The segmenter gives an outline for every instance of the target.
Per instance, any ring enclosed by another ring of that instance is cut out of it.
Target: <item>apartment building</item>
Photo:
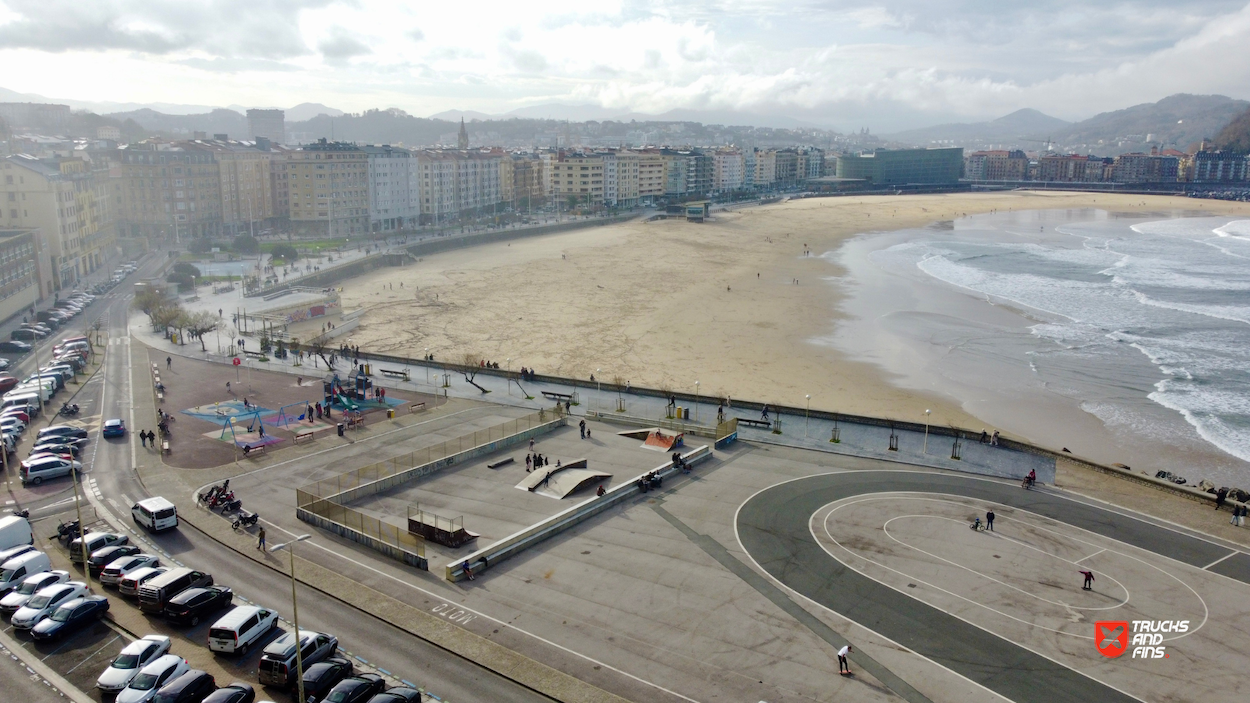
[[[356,145],[342,142],[330,142],[323,138],[318,141],[291,152],[288,167],[291,204],[291,226],[298,234],[317,234],[334,237],[366,233],[369,229],[368,203],[368,161],[365,151]]]
[[[610,207],[631,208],[639,203],[639,155],[628,151],[612,150],[601,154],[604,166],[604,203]]]
[[[248,109],[246,114],[250,139],[265,138],[271,142],[280,145],[286,143],[285,120],[284,110],[278,109]]]
[[[510,161],[509,166],[511,176],[510,201],[513,208],[520,211],[528,211],[535,207],[541,207],[546,201],[546,192],[543,184],[545,179],[543,175],[544,161],[536,156],[529,154],[514,155]]]
[[[745,161],[742,150],[734,148],[716,150],[712,155],[713,165],[713,180],[712,191],[721,193],[742,190],[745,176]]]
[[[657,149],[650,149],[638,152],[639,166],[639,201],[648,202],[664,197],[668,178],[667,173],[669,159]]]
[[[1140,153],[1123,154],[1115,158],[1112,179],[1118,183],[1148,183],[1177,182],[1179,174],[1180,160],[1176,157],[1159,155],[1155,149],[1155,153],[1148,154]]]
[[[0,227],[0,320],[6,319],[30,309],[41,297],[42,287],[40,283],[38,264],[43,257],[38,256],[39,232],[34,229],[20,229]]]
[[[556,202],[573,207],[586,207],[593,208],[602,206],[604,202],[604,161],[602,155],[579,153],[562,153],[551,166],[552,170],[551,181]]]
[[[368,159],[368,186],[370,231],[377,232],[398,231],[417,224],[420,217],[420,206],[418,182],[418,161],[409,150],[385,145],[361,147]]]
[[[192,143],[211,153],[217,168],[221,201],[220,214],[221,224],[225,233],[233,236],[243,232],[250,232],[276,216],[278,209],[276,205],[272,177],[272,165],[275,155],[272,151],[258,149],[256,143],[230,140],[215,139],[211,140],[198,140]]]
[[[965,178],[978,181],[1018,181],[1028,178],[1029,158],[1022,150],[989,150],[970,153],[965,160]]]
[[[1035,175],[1035,180],[1053,182],[1100,182],[1104,180],[1105,163],[1102,158],[1091,156],[1049,154],[1038,159],[1037,171]]]
[[[1223,151],[1207,151],[1203,150],[1194,154],[1191,161],[1189,179],[1194,182],[1207,183],[1213,183],[1242,182],[1250,180],[1250,159],[1247,155]]]
[[[0,226],[7,230],[33,230],[39,232],[32,246],[42,260],[36,265],[47,273],[39,277],[41,288],[39,297],[51,295],[57,291],[74,287],[82,277],[102,266],[117,245],[109,193],[108,169],[82,159],[62,157],[41,159],[23,154],[6,156],[0,168]]]
[[[753,183],[756,188],[769,188],[777,181],[777,152],[773,150],[764,150],[756,149],[754,153],[754,176]]]
[[[509,157],[501,151],[447,150],[423,150],[416,152],[420,219],[422,224],[437,224],[499,211],[504,191],[501,181],[502,162]]]
[[[179,242],[198,237],[221,235],[222,204],[220,172],[212,151],[190,142],[166,142],[153,140],[127,145],[119,149],[117,170],[120,183],[121,210],[119,214],[120,229],[128,236],[166,239],[171,242]]]

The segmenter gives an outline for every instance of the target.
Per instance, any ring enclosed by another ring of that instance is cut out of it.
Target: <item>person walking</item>
[[[172,358],[168,356],[167,357],[167,369],[171,369],[172,367]]]
[[[529,454],[527,454],[525,462],[526,464],[526,472],[528,473],[532,471],[532,456]]]
[[[999,446],[999,438],[1000,434],[998,430],[996,430],[992,433],[990,442],[991,446]]]
[[[266,547],[266,532],[265,527],[261,526],[258,531],[258,542],[257,549],[263,551]]]
[[[146,449],[147,443],[147,439],[146,430],[141,430],[140,435],[141,440],[142,444]]]
[[[989,531],[993,531],[993,527],[994,523],[995,515],[992,508],[986,513],[987,529]]]
[[[586,437],[586,423],[584,419],[579,422],[579,430],[580,438],[584,440]]]
[[[846,644],[837,652],[839,668],[839,673],[843,675],[848,675],[852,673],[849,667],[848,655],[853,651],[852,645]]]
[[[762,409],[761,420],[765,422],[769,422],[769,413],[767,405],[764,405]]]

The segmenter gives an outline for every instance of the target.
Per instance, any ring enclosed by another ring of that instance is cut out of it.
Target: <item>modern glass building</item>
[[[838,178],[848,178],[863,179],[876,186],[924,184],[958,184],[963,168],[963,148],[951,148],[879,149],[870,154],[842,155],[837,158],[836,174]]]

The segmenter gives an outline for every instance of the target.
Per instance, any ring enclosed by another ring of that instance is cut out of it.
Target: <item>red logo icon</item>
[[[233,365],[237,366],[241,364],[241,360],[240,359],[236,357],[237,358],[233,358]]]
[[[1098,621],[1095,625],[1095,641],[1098,651],[1105,656],[1112,658],[1120,656],[1127,650],[1129,638],[1129,623],[1125,621]]]

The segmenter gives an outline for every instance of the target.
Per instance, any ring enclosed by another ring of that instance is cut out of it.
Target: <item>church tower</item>
[[[458,148],[462,150],[469,148],[469,140],[463,116],[462,117],[458,137]]]

